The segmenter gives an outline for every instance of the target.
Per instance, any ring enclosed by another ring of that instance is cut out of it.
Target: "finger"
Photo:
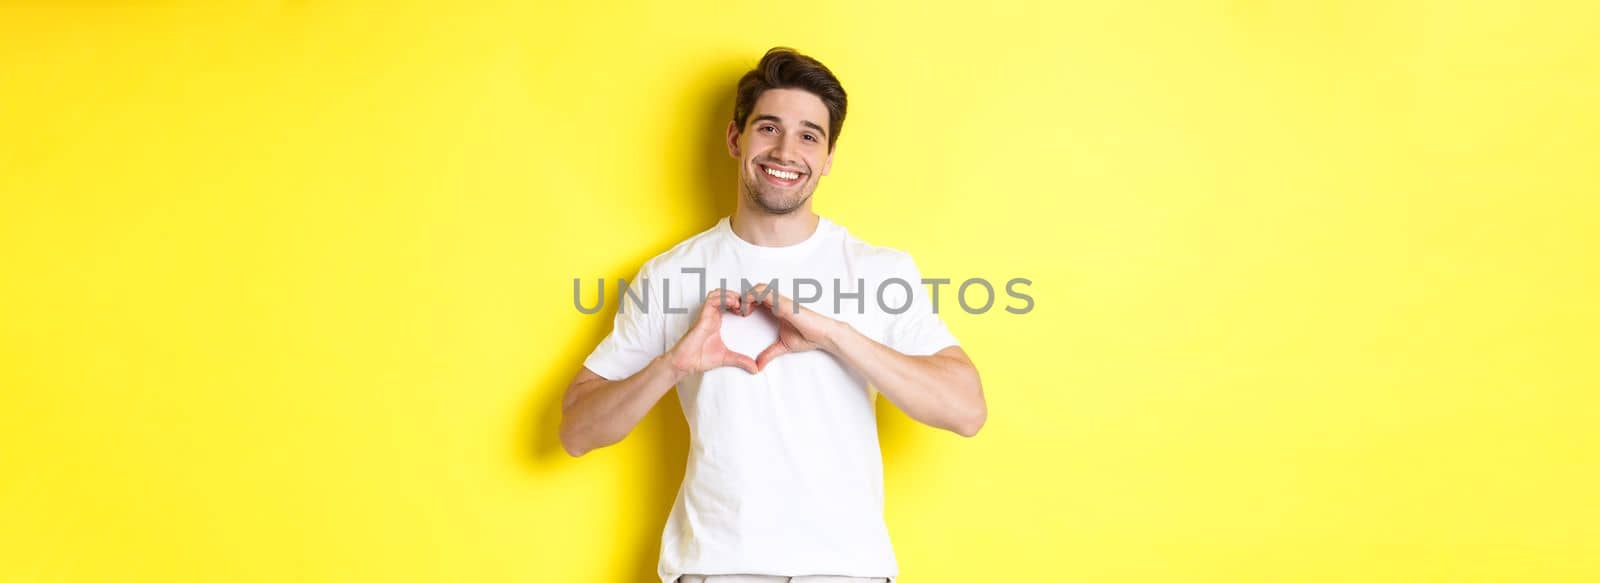
[[[790,306],[793,301],[784,296],[774,288],[769,295],[768,307],[776,313],[790,313]]]
[[[750,305],[752,310],[758,305],[765,305],[772,312],[778,314],[778,308],[785,300],[776,289],[770,287],[766,284],[758,284],[745,293],[744,300],[747,305]]]
[[[768,286],[764,284],[758,284],[749,289],[744,292],[743,297],[747,304],[754,303],[762,303],[768,294],[764,293]]]
[[[709,315],[715,311],[714,317],[720,318],[720,312],[724,310],[738,312],[738,298],[734,297],[730,298],[730,292],[724,289],[719,289],[708,294],[704,307],[705,313]]]
[[[711,309],[720,309],[723,301],[722,296],[722,290],[716,290],[707,294],[702,305],[702,313]]]
[[[722,364],[728,366],[734,366],[742,369],[751,374],[757,374],[760,370],[760,365],[753,359],[745,355],[736,353],[730,353],[724,360]]]
[[[774,343],[761,352],[755,359],[755,363],[759,369],[764,369],[767,364],[778,357],[789,352],[789,348],[780,341]]]
[[[717,317],[717,313],[722,309],[723,300],[718,293],[714,292],[708,295],[702,307],[699,320],[704,320]]]
[[[737,294],[729,290],[721,289],[717,291],[720,295],[720,307],[734,313],[742,313],[742,298]]]

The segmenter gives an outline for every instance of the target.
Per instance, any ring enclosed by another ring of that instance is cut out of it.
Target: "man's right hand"
[[[739,294],[725,289],[719,289],[709,293],[694,324],[667,354],[667,361],[679,379],[690,374],[701,373],[723,366],[735,366],[753,374],[760,371],[755,360],[748,356],[734,352],[725,345],[720,332],[724,311],[744,315],[748,313]]]

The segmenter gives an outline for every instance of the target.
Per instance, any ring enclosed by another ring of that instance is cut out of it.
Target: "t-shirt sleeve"
[[[633,375],[644,368],[655,358],[665,352],[665,316],[656,287],[666,283],[654,281],[648,264],[641,268],[635,278],[629,281],[629,295],[617,290],[618,309],[611,331],[584,361],[584,367],[609,380],[620,380]],[[633,298],[643,295],[646,309],[641,310]]]
[[[908,309],[898,314],[892,314],[886,344],[900,353],[915,356],[930,355],[950,346],[958,346],[959,342],[950,332],[938,314],[934,313],[933,306],[919,270],[908,255],[897,261],[897,268],[893,270],[893,276],[908,283],[911,291],[911,300]],[[903,295],[890,305],[896,307],[904,304]],[[903,286],[894,283],[887,289],[904,290]]]

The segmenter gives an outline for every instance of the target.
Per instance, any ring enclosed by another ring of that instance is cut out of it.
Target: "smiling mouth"
[[[799,183],[806,174],[798,171],[781,169],[767,166],[759,163],[758,166],[768,181],[783,186],[792,186]]]

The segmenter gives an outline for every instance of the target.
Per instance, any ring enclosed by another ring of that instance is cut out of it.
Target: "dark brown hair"
[[[756,102],[765,91],[772,89],[800,89],[816,95],[824,104],[829,113],[828,128],[828,149],[832,151],[841,130],[846,113],[847,96],[839,81],[829,69],[817,60],[786,47],[775,47],[768,50],[756,67],[744,75],[738,83],[733,121],[742,133]]]

